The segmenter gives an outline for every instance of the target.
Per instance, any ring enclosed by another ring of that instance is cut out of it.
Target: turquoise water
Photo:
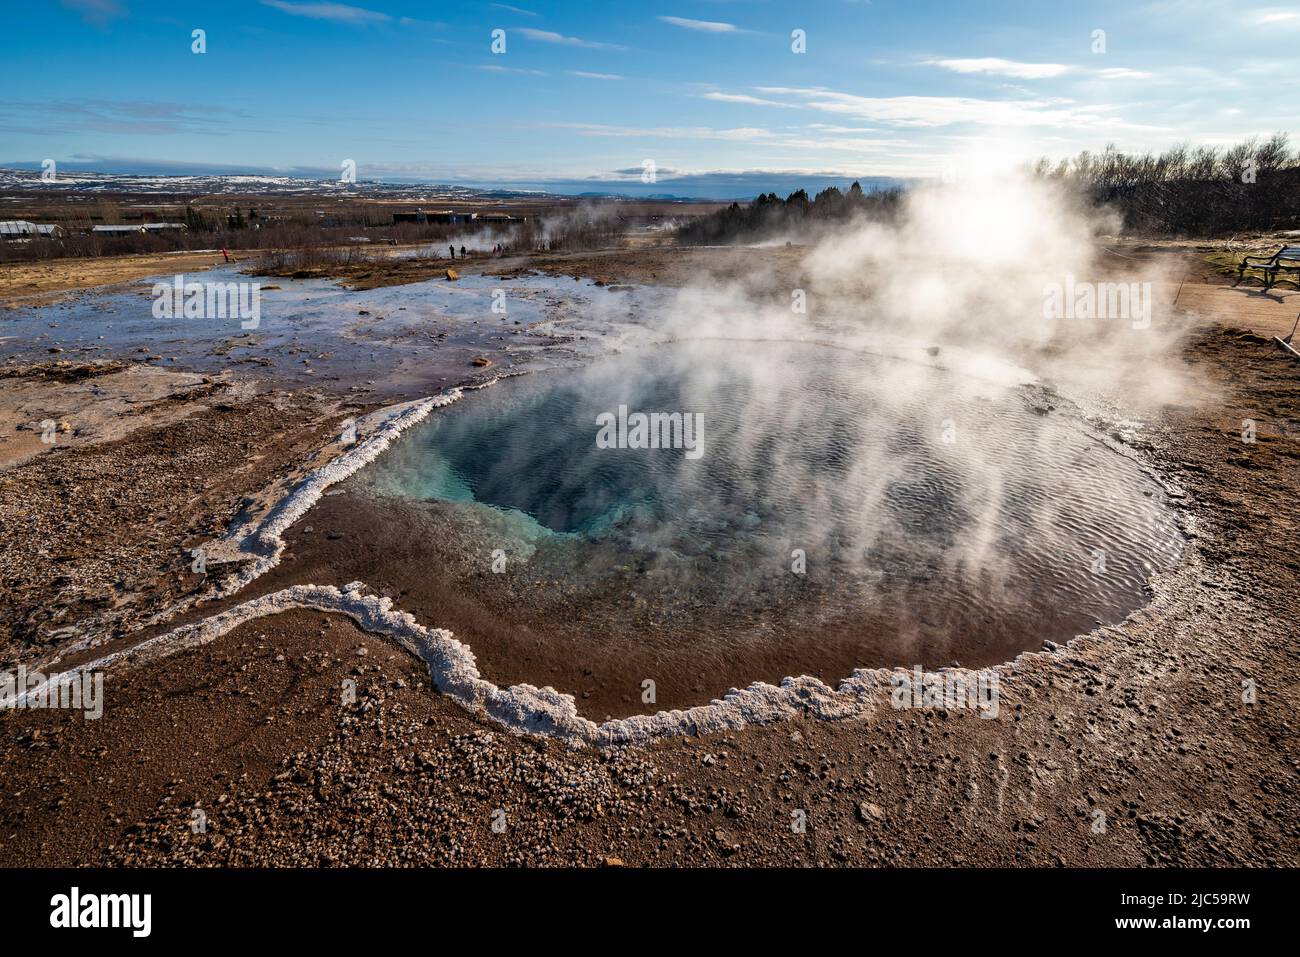
[[[1079,421],[1034,390],[1008,388],[909,362],[796,343],[692,345],[651,349],[572,370],[522,377],[469,396],[418,427],[363,475],[373,492],[458,506],[442,512],[446,522],[491,512],[491,545],[528,559],[530,575],[598,592],[612,581],[627,581],[664,606],[730,605],[752,611],[812,581],[844,611],[895,600],[919,618],[970,631],[1037,631],[1027,646],[1122,617],[1145,601],[1145,581],[1181,557],[1181,537],[1158,489],[1131,462],[1103,446]],[[683,447],[665,448],[599,447],[600,422],[620,409],[699,416],[698,458]]]

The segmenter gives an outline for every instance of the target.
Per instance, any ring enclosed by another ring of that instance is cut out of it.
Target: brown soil
[[[663,244],[640,244],[622,249],[499,256],[472,253],[467,259],[399,259],[384,251],[375,251],[361,261],[276,270],[254,268],[254,274],[303,278],[334,278],[350,289],[367,289],[443,278],[450,265],[461,275],[519,276],[537,273],[593,280],[599,285],[640,284],[683,286],[698,281],[705,273],[720,281],[753,281],[754,250],[741,248],[686,248]],[[764,249],[763,254],[771,275],[787,276],[798,270],[807,248],[795,246]]]
[[[483,271],[491,275],[512,275],[530,269],[548,274],[592,279],[601,285],[634,284],[682,286],[700,282],[705,277],[716,283],[744,281],[751,292],[761,292],[754,289],[756,255],[761,255],[762,273],[773,278],[773,285],[782,288],[787,296],[790,285],[802,272],[802,261],[808,250],[800,246],[768,247],[759,252],[749,248],[705,247],[680,247],[668,245],[652,245],[629,250],[537,254],[522,263],[507,262]]]
[[[0,264],[0,305],[11,307],[44,305],[56,301],[64,294],[100,286],[120,284],[163,273],[201,271],[224,262],[222,253],[208,251],[133,255],[75,259],[58,259]],[[248,258],[245,253],[237,258]]]
[[[433,279],[455,280],[461,274],[477,274],[493,259],[482,254],[474,254],[472,258],[403,258],[392,255],[398,250],[376,250],[366,249],[356,261],[302,266],[292,265],[280,268],[265,264],[254,263],[246,271],[252,275],[300,279],[319,278],[338,280],[339,285],[349,289],[362,290],[421,282]]]

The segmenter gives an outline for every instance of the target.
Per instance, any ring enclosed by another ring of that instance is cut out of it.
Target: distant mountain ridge
[[[0,190],[43,191],[75,190],[80,192],[217,195],[316,195],[327,194],[371,196],[449,201],[538,195],[528,191],[478,189],[464,186],[423,183],[385,183],[361,180],[351,183],[321,178],[256,174],[189,174],[185,175],[129,174],[57,169],[53,180],[42,180],[42,170],[0,168]]]
[[[258,172],[168,173],[91,170],[60,164],[52,181],[43,180],[41,168],[0,167],[0,191],[61,191],[171,195],[351,195],[435,202],[453,202],[516,198],[619,199],[665,202],[748,200],[770,192],[785,195],[803,189],[813,193],[833,185],[844,190],[856,179],[866,191],[902,185],[905,181],[891,177],[857,176],[833,172],[727,171],[664,174],[655,182],[644,183],[638,178],[620,179],[580,178],[527,182],[504,182],[498,185],[444,183],[359,178],[354,184],[324,175],[284,175]]]

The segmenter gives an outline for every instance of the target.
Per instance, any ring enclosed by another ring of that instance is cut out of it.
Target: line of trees
[[[360,237],[377,244],[443,243],[486,234],[517,251],[598,249],[620,243],[626,230],[615,206],[589,205],[513,223],[392,223],[394,208],[361,204],[326,207],[326,216],[318,216],[310,205],[302,208],[239,206],[203,208],[190,204],[165,211],[158,218],[185,224],[186,229],[109,235],[88,231],[96,222],[143,223],[144,219],[127,220],[117,202],[102,199],[92,210],[76,210],[59,217],[69,234],[58,238],[33,238],[22,243],[0,242],[0,262],[222,248],[237,250],[301,249],[314,251],[330,245],[348,246]]]
[[[75,232],[60,238],[34,238],[22,243],[0,242],[0,262],[150,253],[221,248],[236,250],[261,250],[281,248],[302,248],[332,245],[347,246],[360,236],[377,244],[411,244],[427,242],[438,243],[472,234],[477,228],[467,225],[401,223],[387,225],[369,232],[356,225],[322,226],[315,223],[264,221],[256,229],[234,225],[238,218],[200,214],[196,219],[188,209],[181,220],[186,223],[187,229],[113,235]]]
[[[845,223],[854,218],[892,219],[898,212],[903,193],[899,187],[866,193],[856,180],[845,193],[834,186],[823,190],[810,200],[806,191],[801,189],[782,199],[774,193],[763,194],[745,206],[736,203],[685,224],[677,230],[678,242],[689,245],[706,245],[779,238],[784,235],[805,236],[819,229]]]
[[[1158,236],[1211,236],[1300,228],[1300,151],[1292,151],[1287,133],[1277,133],[1266,139],[1252,138],[1229,147],[1179,145],[1158,154],[1123,153],[1112,145],[1100,152],[1086,151],[1057,163],[1043,158],[1030,166],[1031,174],[1061,183],[1091,204],[1118,212],[1125,233]],[[693,245],[759,241],[783,236],[812,237],[822,227],[845,223],[856,217],[891,221],[899,212],[904,191],[898,188],[864,194],[857,182],[844,194],[834,187],[818,193],[812,201],[802,189],[783,200],[770,192],[743,206],[737,203],[681,226],[676,234],[680,243]]]
[[[509,246],[519,250],[577,251],[602,248],[621,244],[627,228],[618,217],[618,208],[611,205],[585,204],[577,208],[551,214],[540,220],[536,219],[514,226],[509,233]]]
[[[1300,151],[1292,152],[1287,134],[1278,133],[1263,141],[1253,138],[1227,148],[1182,144],[1159,154],[1120,153],[1112,144],[1099,154],[1087,151],[1055,164],[1042,158],[1032,168],[1036,175],[1061,182],[1083,194],[1093,205],[1110,207],[1121,215],[1125,232],[1154,235],[1203,236],[1300,227]]]

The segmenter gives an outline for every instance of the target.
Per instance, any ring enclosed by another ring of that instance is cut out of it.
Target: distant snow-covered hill
[[[313,195],[330,194],[438,200],[465,200],[511,196],[537,196],[537,192],[508,190],[483,190],[460,186],[422,183],[384,183],[372,181],[345,183],[335,180],[284,176],[237,174],[205,175],[150,175],[58,170],[52,180],[42,180],[42,170],[0,168],[0,191],[57,191],[200,195],[220,194]]]

